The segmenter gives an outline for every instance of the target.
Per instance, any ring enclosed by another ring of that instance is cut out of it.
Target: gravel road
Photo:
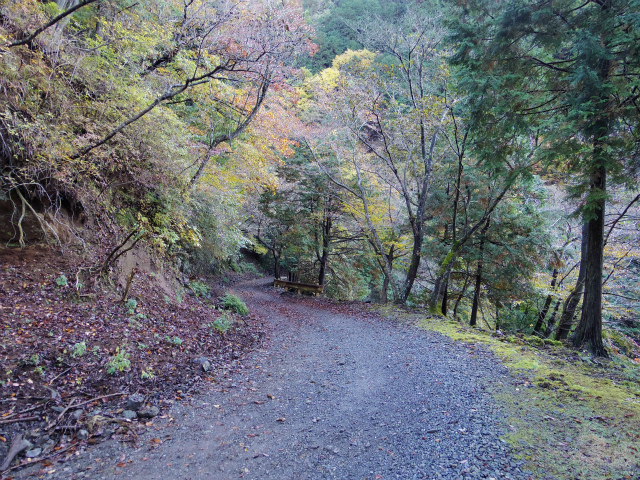
[[[501,411],[485,388],[492,382],[511,383],[506,371],[495,358],[480,347],[456,343],[443,336],[363,314],[348,313],[325,301],[279,294],[265,287],[265,280],[236,286],[235,291],[268,325],[268,336],[261,349],[251,354],[244,367],[186,405],[172,408],[173,425],[151,434],[137,450],[111,442],[94,447],[46,478],[189,479],[476,479],[529,479],[500,437],[506,426]]]

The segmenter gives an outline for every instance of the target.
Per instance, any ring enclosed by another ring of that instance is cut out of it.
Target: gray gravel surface
[[[112,441],[93,447],[74,460],[60,466],[45,478],[192,479],[440,479],[529,479],[500,437],[506,427],[503,416],[486,388],[493,382],[512,383],[507,372],[493,356],[478,346],[471,352],[469,345],[456,343],[441,335],[370,316],[353,314],[320,299],[296,298],[264,287],[264,280],[235,287],[236,292],[269,324],[269,334],[262,348],[243,361],[244,367],[224,378],[209,391],[193,399],[190,405],[175,405],[170,413],[175,420],[160,430],[148,433],[137,450]]]

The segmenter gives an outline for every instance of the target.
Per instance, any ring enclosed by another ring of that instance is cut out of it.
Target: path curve
[[[251,311],[263,318],[269,329],[265,344],[244,363],[249,366],[223,379],[211,391],[196,398],[190,406],[175,406],[171,413],[176,425],[162,431],[162,446],[149,448],[150,438],[137,450],[117,445],[96,447],[83,455],[86,461],[66,464],[66,478],[169,479],[418,479],[529,478],[511,456],[509,447],[499,437],[504,431],[504,418],[486,390],[487,382],[510,382],[507,372],[489,352],[450,340],[439,334],[365,315],[346,314],[327,301],[281,295],[266,286],[265,279],[235,286],[234,291],[246,301]]]

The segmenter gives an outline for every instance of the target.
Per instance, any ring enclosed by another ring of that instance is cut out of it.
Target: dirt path
[[[241,371],[220,380],[212,391],[172,410],[173,424],[144,439],[138,450],[111,442],[94,447],[45,478],[220,479],[246,478],[255,479],[364,479],[463,478],[528,479],[510,455],[509,449],[498,436],[505,430],[502,418],[485,388],[488,381],[509,381],[506,372],[492,356],[478,348],[457,344],[440,335],[372,318],[345,313],[324,301],[281,296],[264,287],[265,280],[236,286],[235,290],[268,324],[269,335],[262,348],[252,354]]]

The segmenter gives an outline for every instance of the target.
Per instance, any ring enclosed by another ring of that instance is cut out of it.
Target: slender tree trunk
[[[539,313],[538,318],[533,331],[535,333],[540,333],[543,324],[553,299],[553,295],[549,294],[546,299],[543,308]],[[551,290],[554,290],[556,284],[558,273],[557,268],[554,268],[552,273]]]
[[[582,227],[581,253],[581,257],[578,276],[575,286],[565,301],[558,328],[555,335],[555,340],[563,340],[567,338],[572,326],[576,311],[584,290],[584,283],[586,275],[586,269],[588,254],[588,239],[589,231],[588,224],[586,221]]]
[[[276,254],[275,250],[272,251],[274,258],[274,275],[276,279],[280,279],[280,256]]]
[[[326,270],[329,252],[330,242],[330,237],[332,226],[332,220],[331,216],[327,215],[323,223],[323,237],[322,242],[323,248],[322,255],[320,261],[320,270],[318,280],[319,285],[325,285]]]
[[[490,224],[490,217],[488,217],[486,223],[481,232],[481,236],[479,248],[480,253],[480,257],[478,263],[472,308],[470,320],[470,325],[475,326],[477,322],[477,317],[482,280],[483,258],[483,252],[484,248],[485,236]]]
[[[404,283],[399,293],[399,297],[395,299],[395,303],[400,304],[405,304],[415,282],[420,264],[422,247],[424,235],[423,229],[424,231],[423,225],[418,225],[416,234],[414,233],[413,245],[410,264],[406,276]],[[422,223],[421,219],[416,221]]]
[[[380,300],[382,304],[384,304],[388,303],[388,294],[387,294],[389,286],[389,278],[385,273],[381,291]]]
[[[390,276],[392,272],[393,263],[394,259],[395,245],[392,244],[389,250],[388,254],[383,253],[383,260],[378,262],[383,272],[384,277],[383,282],[380,298],[382,303],[384,304],[388,303],[388,290],[391,280]],[[382,262],[385,262],[392,267],[386,271]]]
[[[555,318],[556,320],[558,310],[561,303],[561,299],[558,299],[548,323],[544,333],[544,338],[549,338],[551,335],[555,327]]]
[[[436,279],[434,289],[429,299],[429,309],[433,311],[440,306],[444,290],[444,286],[447,282],[453,266],[454,261],[462,248],[468,241],[472,239],[478,229],[488,221],[493,211],[501,201],[510,188],[513,182],[508,182],[486,211],[484,216],[477,222],[460,238],[454,240],[450,250],[440,266]]]
[[[448,287],[449,283],[447,278],[447,281],[444,287],[444,290],[442,304],[441,310],[443,315],[446,316],[447,314],[448,293]]]

